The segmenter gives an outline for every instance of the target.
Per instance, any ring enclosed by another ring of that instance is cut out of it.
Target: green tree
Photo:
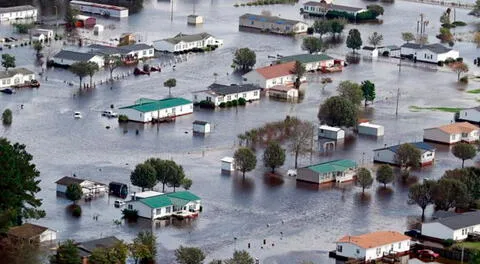
[[[305,37],[303,40],[302,45],[302,49],[308,51],[310,54],[321,51],[324,47],[324,45],[321,39],[320,38],[312,37]]]
[[[99,65],[95,62],[88,62],[87,65],[88,63],[87,69],[87,73],[90,78],[90,88],[94,87],[93,86],[92,79],[95,74],[95,73],[99,71]]]
[[[110,81],[113,81],[113,74],[114,70],[118,68],[124,64],[118,56],[105,55],[104,58],[105,64],[105,68],[109,71],[110,75]]]
[[[82,84],[83,78],[89,75],[89,71],[88,66],[89,68],[89,64],[88,62],[84,62],[80,61],[82,62],[76,62],[72,64],[69,68],[69,70],[79,78],[79,87],[82,88]]]
[[[143,164],[137,164],[134,170],[130,175],[130,179],[133,185],[137,186],[142,188],[142,192],[143,192],[145,188],[150,188],[149,189],[155,186],[157,182],[155,169],[149,164],[145,163],[141,163]]]
[[[448,42],[453,40],[453,35],[450,30],[449,28],[445,27],[441,27],[439,30],[439,35],[437,35],[437,38],[444,42]]]
[[[394,157],[395,161],[400,167],[402,171],[402,176],[403,176],[405,180],[409,173],[410,168],[417,168],[420,166],[421,160],[421,154],[420,150],[413,145],[408,143],[403,143],[405,144],[400,145],[397,150]]]
[[[117,264],[115,263],[110,261],[109,257],[109,253],[108,249],[99,247],[99,248],[94,249],[91,254],[88,258],[88,263],[91,264]]]
[[[0,196],[0,232],[5,230],[9,227],[15,225],[21,225],[24,219],[38,219],[45,216],[45,211],[38,209],[42,204],[42,200],[34,196],[41,190],[39,186],[40,180],[40,173],[32,162],[33,157],[26,150],[26,146],[18,143],[12,144],[5,138],[0,138],[0,173],[1,177],[0,184],[0,189],[3,193]]]
[[[442,177],[442,179],[453,179],[461,181],[467,187],[469,196],[474,200],[480,200],[480,169],[475,167],[468,167],[466,168],[450,170],[447,170]]]
[[[337,88],[337,90],[341,96],[349,100],[355,105],[360,105],[361,102],[363,98],[363,94],[362,89],[359,84],[354,82],[348,81],[342,81]]]
[[[71,240],[66,240],[65,242],[61,243],[57,249],[56,254],[51,256],[50,259],[50,263],[53,264],[80,264],[82,263],[81,258],[79,254],[79,250],[76,245],[75,241]]]
[[[476,250],[478,251],[476,251],[471,254],[470,255],[469,264],[476,264],[480,263],[480,251]],[[477,6],[479,6],[480,5],[480,0],[477,0]],[[480,7],[478,7],[478,9],[476,10],[480,10]]]
[[[301,79],[304,75],[306,71],[305,67],[301,62],[297,61],[296,61],[294,66],[293,73],[296,77],[294,84],[295,88],[298,89],[300,88],[301,83]]]
[[[264,152],[263,159],[265,167],[267,167],[271,168],[271,172],[274,173],[276,167],[279,167],[283,165],[285,161],[285,150],[277,143],[279,142],[269,142]]]
[[[171,88],[176,87],[176,79],[174,78],[173,78],[166,80],[164,83],[164,87],[167,87],[169,90],[169,95],[170,99],[172,97],[171,94]]]
[[[185,247],[181,246],[176,250],[175,251],[175,255],[177,263],[182,264],[202,264],[205,258],[205,255],[201,249],[200,248],[192,247]]]
[[[67,30],[70,30],[74,28],[75,26],[76,18],[74,17],[79,14],[78,10],[74,9],[72,9],[70,5],[67,5],[64,19],[66,23],[66,26]]]
[[[133,240],[133,244],[137,245],[136,249],[140,249],[140,251],[136,252],[135,251],[135,256],[140,257],[136,259],[140,261],[140,263],[148,263],[152,262],[157,254],[156,245],[156,239],[155,235],[151,232],[147,231],[142,231],[137,234],[137,237]]]
[[[383,41],[383,35],[376,32],[373,32],[372,35],[369,36],[368,39],[369,44],[375,47],[375,48],[380,45]]]
[[[171,168],[170,173],[168,184],[169,186],[174,188],[174,193],[178,187],[182,186],[185,182],[186,177],[182,166],[177,164],[174,162],[170,164]],[[186,186],[188,187],[186,189],[190,187],[188,182],[187,181],[185,186],[184,184],[184,188]]]
[[[6,108],[2,114],[2,121],[4,125],[11,125],[13,117],[12,111],[11,110],[7,108],[7,110]]]
[[[36,55],[37,57],[40,56],[40,52],[42,51],[43,47],[42,43],[38,41],[36,41],[35,43],[34,41],[33,47],[36,52]]]
[[[382,164],[378,169],[376,173],[376,180],[380,183],[384,184],[385,189],[386,188],[386,184],[393,182],[394,178],[393,170],[392,167],[386,164]]]
[[[233,61],[233,66],[237,69],[243,71],[247,71],[253,68],[256,63],[256,55],[254,51],[249,49],[250,48],[241,48],[236,50]]]
[[[339,96],[334,96],[329,98],[321,105],[319,110],[318,117],[321,122],[325,123],[330,126],[352,127],[357,124],[357,113],[358,109],[351,101],[343,97]]]
[[[329,20],[316,20],[313,25],[314,30],[315,32],[320,34],[320,36],[322,36],[327,33],[332,32],[332,23],[329,22]]]
[[[355,50],[359,50],[363,43],[362,41],[360,31],[359,33],[358,29],[350,29],[349,33],[347,37],[346,42],[347,47],[353,50],[353,53],[355,53]]]
[[[432,198],[433,188],[435,187],[436,183],[433,181],[424,180],[423,184],[417,183],[412,185],[409,190],[408,199],[408,203],[411,204],[415,204],[419,206],[421,208],[422,212],[421,218],[423,222],[425,215],[425,210],[427,206],[433,203],[433,196]]]
[[[250,148],[242,147],[241,146],[234,154],[234,158],[236,167],[242,172],[243,176],[244,179],[245,177],[245,173],[253,170],[256,166],[256,162],[257,162],[255,154]]]
[[[403,32],[401,33],[402,37],[402,40],[408,43],[415,40],[415,37],[413,33],[409,32]]]
[[[313,146],[314,126],[311,122],[305,121],[301,121],[299,122],[295,122],[290,126],[291,134],[289,146],[289,151],[294,154],[295,165],[295,169],[299,168],[298,167],[298,157],[311,153]]]
[[[449,65],[452,70],[456,73],[457,73],[457,81],[460,81],[461,75],[463,73],[465,73],[469,71],[468,65],[463,62],[454,62]]]
[[[349,22],[345,19],[339,18],[334,19],[330,20],[332,33],[334,34],[334,37],[341,34],[343,31],[345,27],[345,25]]]
[[[373,179],[369,170],[365,168],[359,168],[357,173],[356,182],[357,185],[362,188],[362,194],[363,194],[366,188],[370,188],[373,182]]]
[[[434,205],[436,210],[448,210],[452,208],[461,207],[466,207],[470,200],[467,187],[461,181],[454,179],[442,178],[436,184],[432,191],[432,197]]]
[[[15,59],[16,61],[15,56],[8,54],[2,54],[2,65],[5,69],[5,71],[8,71],[8,68],[15,68],[16,66]]]
[[[472,145],[467,143],[461,142],[452,147],[452,154],[456,157],[462,160],[462,168],[464,168],[464,161],[470,159],[472,159],[477,155],[475,146]]]
[[[367,105],[367,103],[368,101],[373,102],[376,96],[375,88],[375,84],[368,80],[361,82],[361,88],[363,95],[365,108]]]
[[[68,185],[66,191],[65,196],[66,194],[67,199],[71,200],[75,205],[76,203],[76,202],[82,198],[83,194],[82,188],[78,183],[75,183]]]
[[[164,160],[156,158],[149,158],[145,163],[149,164],[155,169],[156,173],[156,177],[157,181],[162,183],[162,192],[165,192],[165,185],[169,183],[171,175],[173,174],[173,170],[177,169],[176,168],[176,164],[174,161],[170,160]]]
[[[133,243],[129,244],[128,246],[130,253],[130,254],[133,259],[135,264],[138,264],[141,260],[145,259],[152,258],[151,253],[147,245],[142,244],[138,239],[136,240],[134,239]]]
[[[182,185],[181,183],[182,187],[186,190],[189,190],[191,187],[193,183],[193,181],[192,180],[188,178],[184,178],[182,181]]]
[[[255,260],[250,255],[247,251],[243,250],[241,251],[235,251],[232,258],[224,261],[225,264],[254,264]]]
[[[440,17],[440,21],[442,24],[443,25],[450,25],[451,23],[450,19],[450,15],[449,12],[444,12]]]
[[[373,5],[367,5],[367,9],[371,11],[374,15],[376,17],[380,15],[383,15],[384,13],[384,8],[382,6],[375,4],[371,4]]]

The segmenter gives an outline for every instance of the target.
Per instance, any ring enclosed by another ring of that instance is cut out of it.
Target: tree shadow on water
[[[252,179],[247,176],[243,177],[239,172],[238,174],[234,174],[232,178],[232,188],[234,193],[239,194],[246,194],[251,193],[254,189],[255,185],[253,179]]]
[[[382,187],[378,187],[376,191],[376,196],[379,201],[384,202],[388,202],[392,200],[394,190],[390,187],[386,187],[380,186]]]
[[[274,173],[268,172],[263,175],[263,180],[266,185],[270,187],[277,187],[283,185],[284,181],[282,177]]]
[[[367,206],[370,204],[371,200],[371,195],[368,193],[366,193],[358,192],[354,194],[354,201],[356,205],[361,206]]]

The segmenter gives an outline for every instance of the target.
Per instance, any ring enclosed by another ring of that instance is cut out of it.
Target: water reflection
[[[267,186],[272,187],[278,187],[284,184],[284,180],[281,176],[268,172],[263,175],[263,181]]]

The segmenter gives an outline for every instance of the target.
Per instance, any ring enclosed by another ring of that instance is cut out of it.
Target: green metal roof
[[[155,100],[143,98],[139,99],[141,100],[137,100],[139,103],[132,105],[119,108],[120,109],[134,109],[141,112],[150,112],[173,107],[189,104],[193,103],[192,102],[186,99],[182,98],[170,98],[159,100]]]
[[[342,160],[336,160],[313,165],[306,167],[309,169],[319,173],[342,172],[349,169],[354,168],[357,166],[356,162],[352,160],[348,160],[344,159]]]
[[[199,197],[187,191],[181,191],[177,192],[163,194],[138,200],[151,208],[159,208],[172,205],[179,206],[183,206],[191,201],[201,200]]]
[[[178,192],[168,193],[164,195],[174,198],[176,198],[189,201],[201,200],[201,198],[193,194],[188,191],[180,191]]]
[[[171,205],[173,205],[172,201],[167,196],[163,195],[160,195],[151,197],[138,200],[151,208],[158,208],[165,207]]]
[[[303,54],[288,56],[278,59],[278,62],[282,63],[294,61],[298,61],[302,63],[308,63],[322,61],[335,59],[323,53],[321,54]]]

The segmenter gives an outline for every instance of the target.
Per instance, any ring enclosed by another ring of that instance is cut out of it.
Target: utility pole
[[[58,8],[55,4],[53,7],[55,8],[55,37],[57,36],[58,28]]]
[[[173,22],[173,0],[169,0],[171,1],[171,22]]]
[[[398,116],[398,110],[399,104],[400,90],[400,86],[397,86],[397,91],[396,106],[396,110],[395,114],[397,118]]]

